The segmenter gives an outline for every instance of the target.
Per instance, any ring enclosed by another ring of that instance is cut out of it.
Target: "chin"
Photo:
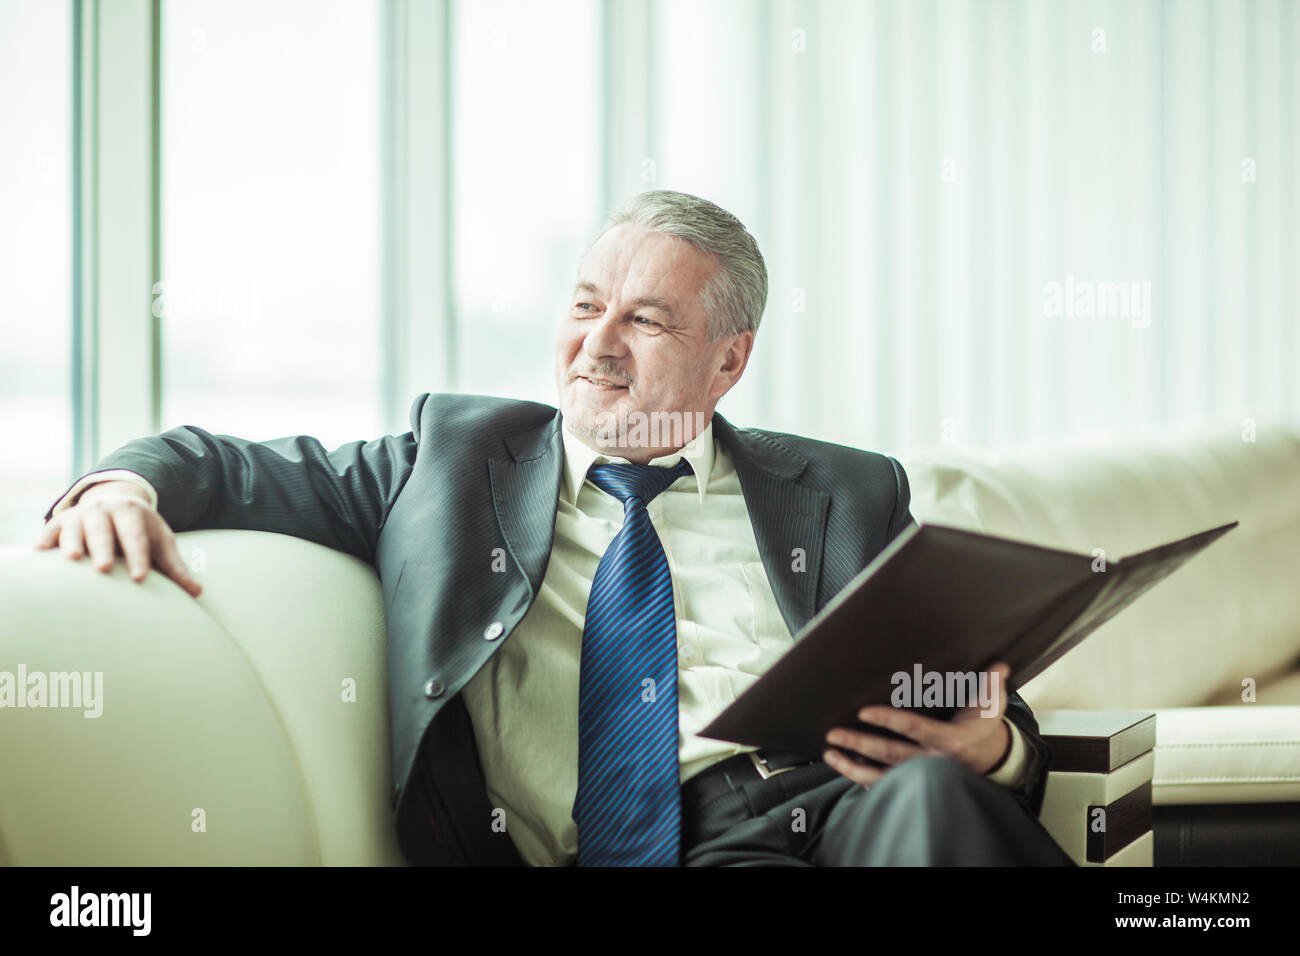
[[[562,409],[566,427],[575,434],[582,436],[601,448],[618,448],[618,426],[620,402],[606,407],[593,407],[587,403],[579,403]]]

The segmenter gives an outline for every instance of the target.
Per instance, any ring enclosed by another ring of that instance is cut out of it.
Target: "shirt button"
[[[500,637],[504,631],[504,627],[501,622],[497,621],[489,625],[485,630],[483,635],[485,639],[490,641]]]
[[[430,679],[424,686],[424,692],[426,696],[432,699],[441,696],[445,689],[444,684],[440,680],[434,679]]]

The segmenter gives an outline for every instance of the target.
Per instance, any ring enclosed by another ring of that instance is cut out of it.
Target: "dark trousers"
[[[915,757],[894,767],[869,788],[850,780],[822,761],[745,784],[698,807],[683,805],[683,866],[1070,866],[1075,865],[1015,794],[946,756]]]

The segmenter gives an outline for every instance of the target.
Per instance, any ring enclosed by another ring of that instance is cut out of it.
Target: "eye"
[[[643,316],[634,316],[633,319],[634,322],[642,322],[648,325],[656,325],[656,323]]]
[[[585,302],[576,304],[576,308],[580,309],[589,308],[595,311],[596,307],[593,304]]]

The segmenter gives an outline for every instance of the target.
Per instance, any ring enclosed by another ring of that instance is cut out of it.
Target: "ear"
[[[746,367],[752,351],[754,336],[753,331],[745,331],[729,337],[725,341],[725,347],[720,356],[720,364],[715,372],[708,395],[714,401],[718,400],[738,382]]]

